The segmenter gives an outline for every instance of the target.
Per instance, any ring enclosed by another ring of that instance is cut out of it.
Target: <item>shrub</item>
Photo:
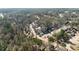
[[[54,39],[56,38],[52,37],[47,38],[49,39],[49,42],[54,42],[56,40]]]
[[[36,38],[34,38],[31,40],[35,43],[33,44],[42,45],[42,41]]]
[[[5,25],[4,23],[4,30],[3,28],[4,33],[12,32],[12,28],[10,23],[6,23]]]
[[[60,41],[62,38],[64,42],[67,42],[69,38],[68,34],[63,30],[61,28],[61,31],[57,33],[56,33],[52,36],[56,37],[56,39]]]

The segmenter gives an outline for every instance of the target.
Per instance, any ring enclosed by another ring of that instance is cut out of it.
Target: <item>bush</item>
[[[64,43],[60,44],[64,47],[66,47],[66,44]]]
[[[3,28],[4,33],[12,32],[12,28],[10,23],[6,23],[5,25],[4,23],[4,30]]]
[[[33,44],[42,45],[42,41],[36,38],[34,38],[31,40],[35,43]]]
[[[55,38],[51,37],[47,38],[49,39],[49,42],[54,42],[55,40]]]
[[[67,42],[69,38],[68,34],[63,30],[61,29],[62,30],[58,33],[56,33],[52,36],[56,37],[57,40],[61,41],[62,38],[64,42]]]
[[[0,51],[2,51],[6,50],[7,45],[4,41],[0,40],[1,41],[0,44]]]

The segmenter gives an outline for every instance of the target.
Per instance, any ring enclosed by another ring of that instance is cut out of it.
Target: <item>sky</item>
[[[0,8],[78,8],[79,6],[79,2],[78,4],[79,1],[77,0],[0,0]]]

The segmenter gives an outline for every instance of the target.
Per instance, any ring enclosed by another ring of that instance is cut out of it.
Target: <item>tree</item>
[[[54,34],[53,36],[57,38],[55,39],[59,42],[67,42],[69,39],[69,37],[67,33],[66,33],[62,28],[60,32]]]
[[[5,23],[4,26],[3,32],[6,33],[12,32],[12,27],[10,23]]]

